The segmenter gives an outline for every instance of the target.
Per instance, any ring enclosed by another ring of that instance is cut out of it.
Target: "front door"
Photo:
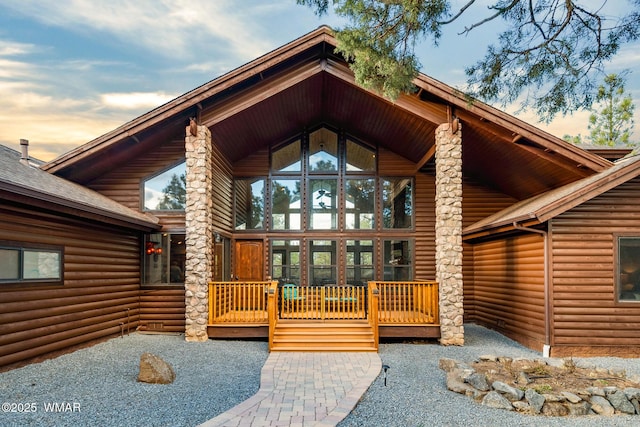
[[[264,243],[260,240],[238,240],[235,242],[234,271],[234,279],[241,281],[260,281],[264,280]]]

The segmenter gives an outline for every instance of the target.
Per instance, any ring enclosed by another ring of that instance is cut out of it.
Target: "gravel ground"
[[[7,408],[28,412],[6,412],[6,404],[0,414],[0,426],[195,426],[227,410],[251,396],[258,390],[260,370],[269,353],[265,342],[235,341],[209,341],[205,343],[185,343],[183,336],[168,336],[131,334],[56,358],[0,374],[0,403],[16,404]],[[386,376],[382,373],[365,394],[359,404],[339,426],[596,426],[638,426],[639,416],[590,417],[568,418],[535,417],[482,407],[464,396],[447,391],[444,385],[445,374],[438,368],[438,359],[445,357],[470,362],[483,353],[515,357],[540,357],[539,353],[533,352],[494,332],[475,325],[466,325],[466,345],[462,347],[444,347],[431,343],[381,344],[379,353],[383,363],[389,366]],[[143,351],[159,355],[173,366],[177,375],[175,382],[169,385],[153,385],[136,382],[139,359]],[[593,358],[584,360],[606,368],[626,369],[628,375],[640,375],[640,359]]]

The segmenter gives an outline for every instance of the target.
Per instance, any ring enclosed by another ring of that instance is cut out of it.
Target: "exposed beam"
[[[417,162],[416,167],[414,171],[414,173],[416,173],[427,163],[434,157],[436,149],[436,147],[435,142],[427,151],[421,159]]]

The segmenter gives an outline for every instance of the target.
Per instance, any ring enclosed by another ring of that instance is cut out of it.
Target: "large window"
[[[146,235],[144,246],[144,266],[143,281],[145,285],[168,284],[180,284],[184,283],[184,276],[186,255],[184,234],[158,233]]]
[[[144,210],[184,210],[186,205],[186,164],[183,160],[182,162],[158,173],[150,177],[143,181],[143,192]]]
[[[640,303],[640,237],[618,237],[618,247],[617,286],[617,297],[620,302],[636,302]]]
[[[63,259],[63,255],[62,248],[51,248],[23,246],[9,242],[0,242],[0,283],[29,282],[39,283],[43,282],[48,283],[53,282],[58,283],[62,283]]]
[[[267,240],[270,246],[269,270],[272,278],[302,285],[318,286],[324,284],[362,284],[375,279],[412,280],[412,242],[408,240],[414,227],[414,181],[412,176],[402,176],[406,171],[398,171],[399,176],[380,176],[378,169],[378,154],[375,145],[360,141],[327,127],[321,127],[273,146],[270,152],[268,175],[258,171],[253,177],[237,177],[234,186],[234,228],[236,232],[246,232]],[[386,250],[384,261],[381,250]]]

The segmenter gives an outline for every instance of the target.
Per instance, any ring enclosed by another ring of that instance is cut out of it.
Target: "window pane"
[[[363,285],[370,280],[373,280],[374,271],[373,262],[373,241],[369,240],[347,240],[347,249],[346,276],[348,284],[357,285]]]
[[[336,263],[337,245],[335,241],[323,240],[313,240],[309,242],[310,264],[310,283],[314,286],[323,286],[329,284],[337,284],[337,272]]]
[[[149,179],[144,182],[144,209],[151,210],[184,210],[186,205],[186,163],[183,162]]]
[[[310,228],[315,230],[322,229],[337,229],[337,179],[310,179],[310,195],[311,201]]]
[[[325,128],[322,128],[310,134],[309,139],[309,172],[337,172],[338,168],[338,145],[337,134]]]
[[[300,284],[300,253],[299,240],[278,240],[272,242],[272,279],[288,283]]]
[[[630,237],[620,237],[618,252],[619,261],[618,269],[619,273],[618,282],[618,296],[620,301],[640,301],[640,238]]]
[[[375,179],[347,179],[345,183],[345,197],[346,229],[374,229]]]
[[[16,280],[20,278],[20,251],[16,249],[0,249],[0,280],[7,280],[11,279]]]
[[[297,179],[280,179],[272,181],[272,221],[271,228],[274,230],[299,230],[301,227],[301,181]]]
[[[154,233],[145,236],[144,270],[143,279],[145,284],[153,284],[184,283],[184,276],[186,256],[185,243],[185,234]]]
[[[272,171],[289,172],[297,172],[301,171],[301,140],[297,140],[289,144],[274,151],[272,155]]]
[[[403,228],[412,228],[412,183],[410,178],[391,178],[382,180],[382,187],[383,207],[382,211],[384,228],[390,228],[394,229]]]
[[[408,280],[412,280],[412,270],[411,266],[412,254],[412,242],[405,240],[387,240],[383,242],[384,250],[384,276],[383,280],[397,281]]]
[[[23,250],[23,279],[61,279],[61,262],[60,253],[56,251],[28,250]]]
[[[235,230],[247,230],[262,229],[264,221],[264,179],[244,179],[236,180],[235,185],[235,209]]]
[[[372,150],[350,140],[347,140],[346,145],[346,170],[355,172],[362,171],[376,171],[376,160],[375,151]]]

